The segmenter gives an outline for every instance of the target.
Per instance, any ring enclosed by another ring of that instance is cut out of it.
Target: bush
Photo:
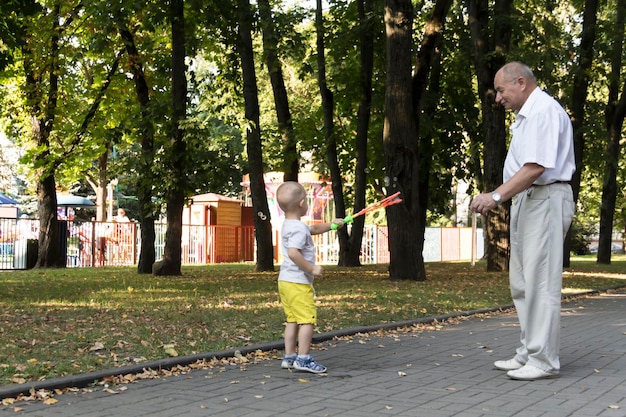
[[[586,224],[575,217],[572,223],[571,230],[571,251],[577,255],[584,255],[589,253],[589,246],[591,242],[591,237],[595,232],[594,226],[590,224]]]

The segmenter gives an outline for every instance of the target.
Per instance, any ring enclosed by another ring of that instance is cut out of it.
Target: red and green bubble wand
[[[403,201],[399,196],[401,192],[396,192],[396,193],[385,198],[366,207],[358,212],[351,215],[346,216],[343,220],[344,224],[347,223],[352,223],[356,217],[360,216],[373,211],[393,205],[400,203]],[[338,225],[332,222],[331,226],[331,230],[338,230]]]

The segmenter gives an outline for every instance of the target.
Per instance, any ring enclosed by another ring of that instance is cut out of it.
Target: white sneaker
[[[496,369],[506,371],[516,370],[521,368],[525,365],[516,360],[514,357],[513,359],[507,360],[503,360],[495,361],[493,364]]]
[[[285,355],[281,363],[281,368],[284,369],[293,369],[295,360],[296,360],[297,354],[293,353],[295,354]]]
[[[558,378],[560,373],[556,372],[547,372],[541,369],[531,365],[526,365],[519,369],[508,371],[507,374],[508,377],[515,380],[532,381],[541,379]]]

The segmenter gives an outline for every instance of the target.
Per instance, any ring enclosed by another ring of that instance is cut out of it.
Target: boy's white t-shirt
[[[314,278],[312,274],[309,274],[300,269],[288,256],[288,248],[298,248],[306,260],[311,264],[315,264],[315,249],[309,226],[299,220],[289,219],[285,219],[282,226],[281,233],[281,248],[283,259],[280,269],[278,280],[306,284],[312,284]]]

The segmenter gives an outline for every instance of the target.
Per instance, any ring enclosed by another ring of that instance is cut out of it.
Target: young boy
[[[331,223],[320,224],[309,226],[300,221],[301,217],[307,213],[308,209],[306,192],[302,185],[296,182],[285,182],[278,187],[276,195],[278,204],[285,214],[285,218],[281,232],[281,247],[283,258],[278,280],[279,293],[287,321],[284,333],[285,354],[281,367],[287,369],[293,369],[315,373],[322,373],[326,371],[326,367],[316,362],[309,353],[316,320],[316,309],[314,301],[313,279],[323,273],[321,266],[315,264],[315,248],[311,235],[329,232],[332,223],[340,227],[343,225],[343,220],[337,218]],[[296,354],[296,342],[299,348]]]

